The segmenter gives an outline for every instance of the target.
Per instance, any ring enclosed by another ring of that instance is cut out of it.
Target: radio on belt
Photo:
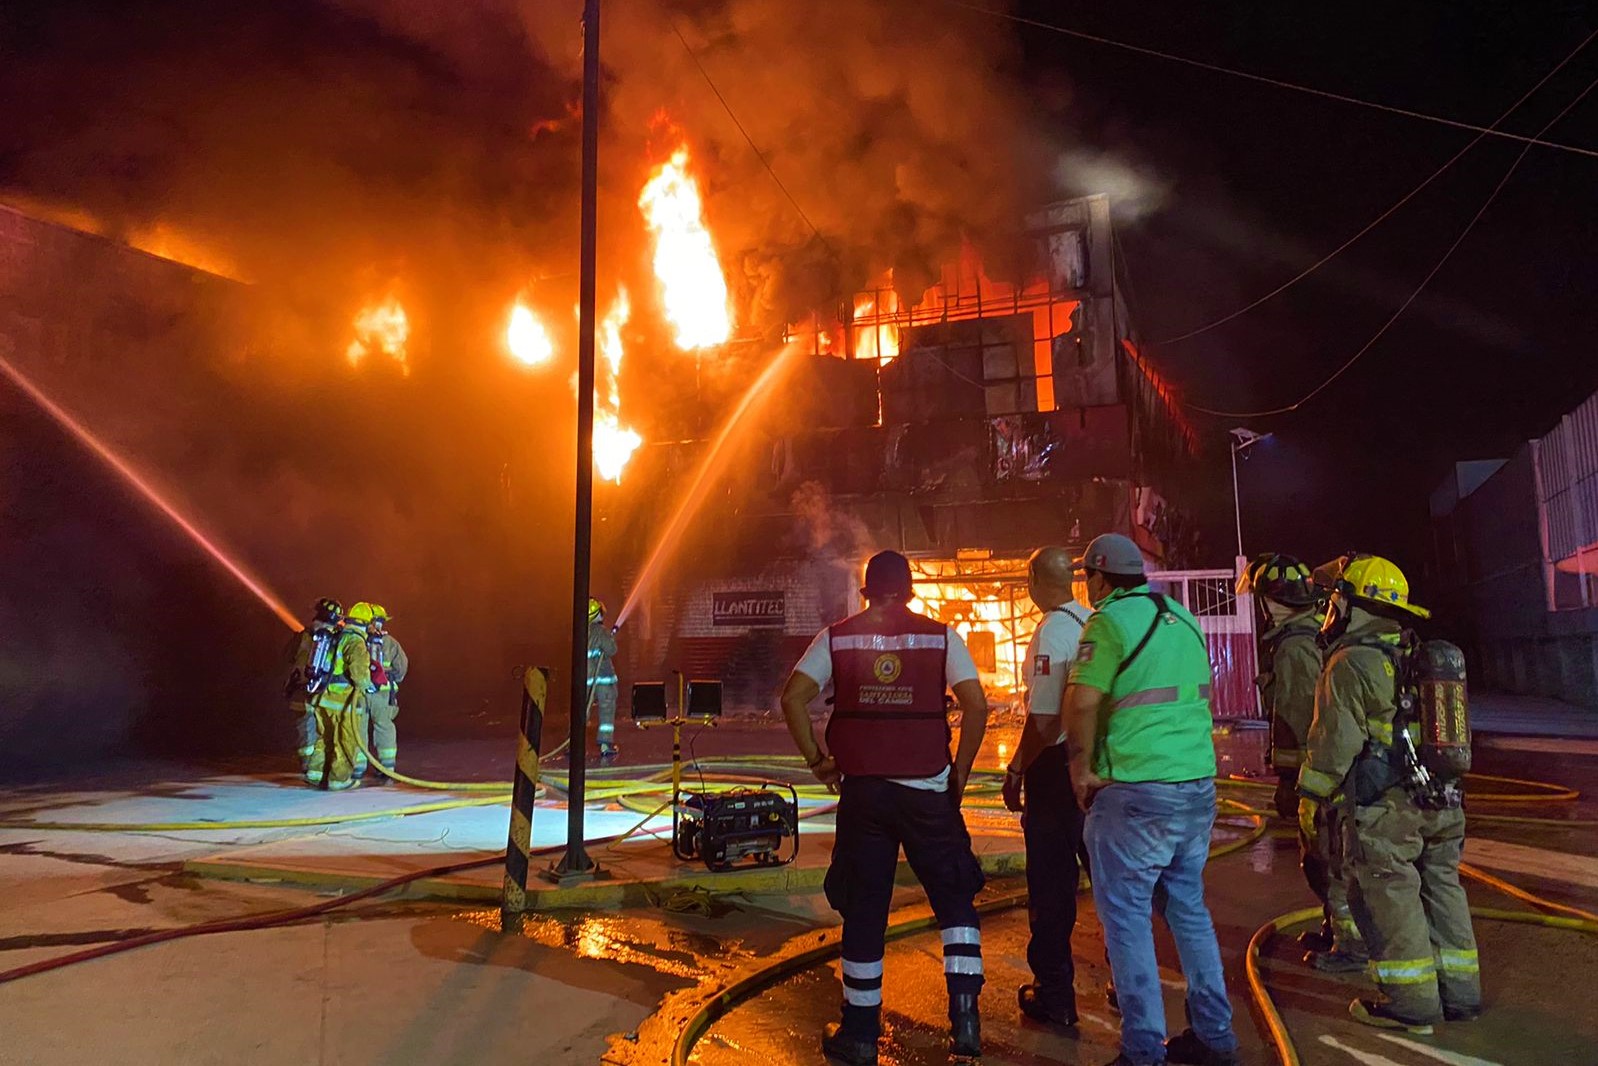
[[[673,729],[673,854],[681,861],[703,860],[710,871],[725,871],[741,863],[758,866],[784,865],[795,861],[799,847],[798,797],[795,787],[766,781],[755,787],[740,787],[719,791],[687,791],[682,788],[681,730],[691,719],[710,725],[720,718],[722,689],[720,681],[684,679],[678,674],[678,706],[675,714],[669,716],[664,682],[640,682],[633,685],[632,712],[638,726],[670,725]]]

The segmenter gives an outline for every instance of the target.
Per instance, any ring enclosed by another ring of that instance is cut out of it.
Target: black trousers
[[[1086,864],[1083,840],[1084,817],[1071,787],[1067,746],[1059,743],[1043,751],[1028,767],[1024,779],[1025,814],[1023,818],[1029,900],[1028,910],[1031,936],[1027,950],[1028,964],[1044,996],[1070,1001],[1074,995],[1074,968],[1071,940],[1077,918],[1077,897],[1080,871]]]
[[[946,981],[950,995],[979,992],[983,981],[979,918],[973,901],[985,882],[954,795],[904,787],[884,778],[851,776],[842,781],[832,860],[825,881],[826,898],[843,919],[844,1027],[858,1037],[875,1038],[880,1011],[885,935],[900,847],[925,891],[941,930]]]

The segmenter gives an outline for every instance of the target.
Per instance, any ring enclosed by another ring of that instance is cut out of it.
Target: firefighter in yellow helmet
[[[408,657],[399,642],[386,628],[391,618],[385,607],[372,604],[373,617],[367,636],[368,653],[371,663],[372,680],[376,690],[369,695],[367,719],[370,725],[370,749],[382,768],[392,770],[396,768],[397,754],[397,731],[395,723],[399,710],[399,686],[408,673]],[[389,778],[379,770],[374,779],[374,784],[386,784]]]
[[[590,598],[588,610],[587,682],[590,707],[597,711],[597,731],[599,754],[603,761],[613,761],[620,752],[615,740],[615,723],[619,680],[614,665],[614,658],[619,650],[613,630],[605,624],[605,606],[599,599]]]
[[[1279,780],[1274,803],[1282,818],[1296,822],[1299,805],[1297,781],[1313,716],[1315,692],[1323,661],[1318,640],[1324,616],[1318,605],[1319,596],[1308,567],[1292,556],[1270,553],[1258,556],[1246,567],[1237,584],[1238,594],[1253,593],[1260,631],[1258,687],[1271,724],[1270,763]],[[1299,937],[1302,944],[1311,950],[1305,961],[1326,972],[1351,972],[1365,968],[1366,950],[1350,912],[1341,852],[1337,807],[1327,804],[1316,809],[1320,820],[1299,826],[1300,857],[1307,884],[1323,905],[1322,928]]]
[[[314,604],[311,625],[292,636],[285,652],[291,668],[291,674],[285,686],[285,695],[296,724],[298,758],[302,772],[310,785],[321,785],[323,767],[313,761],[318,733],[314,701],[330,679],[336,646],[343,617],[343,606],[335,599],[323,597]]]
[[[355,766],[360,753],[357,738],[363,726],[368,696],[374,691],[367,638],[373,615],[370,603],[360,602],[348,609],[336,648],[331,678],[315,701],[318,731],[311,757],[312,768],[322,770],[321,783],[330,791],[344,790],[356,785]],[[317,783],[308,772],[307,781]]]
[[[1338,805],[1348,812],[1344,825],[1350,904],[1371,953],[1370,969],[1382,998],[1353,1000],[1349,1013],[1364,1024],[1426,1034],[1438,1020],[1467,1021],[1478,1017],[1482,1009],[1477,947],[1459,868],[1466,829],[1458,778],[1440,767],[1421,732],[1416,681],[1436,647],[1444,649],[1457,676],[1457,714],[1463,719],[1463,660],[1456,649],[1441,642],[1419,642],[1409,626],[1430,613],[1410,602],[1408,580],[1395,564],[1378,556],[1352,555],[1338,566],[1323,632],[1327,660],[1317,687],[1308,751],[1299,778],[1304,818],[1313,819],[1319,806]]]

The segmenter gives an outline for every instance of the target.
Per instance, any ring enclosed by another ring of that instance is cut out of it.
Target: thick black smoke
[[[413,726],[447,731],[515,711],[510,665],[566,662],[573,403],[569,387],[577,232],[580,2],[305,0],[223,7],[179,0],[30,0],[0,9],[0,202],[209,266],[253,284],[191,305],[178,282],[124,284],[113,248],[75,294],[70,270],[46,293],[0,307],[18,359],[258,571],[298,609],[322,594],[383,600],[400,615],[417,667]],[[665,343],[636,196],[652,168],[686,143],[748,342],[724,357],[730,378],[756,368],[784,323],[829,306],[889,268],[912,297],[967,238],[995,250],[1053,178],[1049,153],[1010,74],[1017,57],[1001,22],[900,0],[804,7],[766,0],[714,3],[605,6],[600,298],[624,283],[635,296],[622,405],[644,420],[693,395],[694,363]],[[255,607],[194,589],[226,580],[161,536],[162,564],[136,558],[74,572],[58,509],[97,503],[65,489],[51,496],[52,521],[29,527],[60,574],[54,599],[9,613],[45,635],[77,631],[80,607],[109,582],[129,585],[93,641],[46,640],[52,675],[69,676],[75,646],[100,664],[149,663],[150,632],[217,633],[204,647],[245,683],[205,689],[204,707],[232,699],[220,722],[272,714],[276,696],[258,683],[277,651],[271,625],[242,627],[227,613]],[[352,369],[343,360],[354,312],[388,293],[401,298],[413,323],[408,376],[379,358]],[[180,676],[119,665],[111,692],[81,697],[124,714],[191,715]],[[501,339],[510,302],[527,292],[556,330],[562,365],[534,374],[510,365]],[[676,37],[679,30],[805,215],[782,193]],[[55,463],[40,452],[0,488],[9,501]],[[27,321],[71,322],[54,348],[30,334]],[[624,559],[594,580],[602,595],[620,595]],[[157,520],[119,502],[113,525]],[[50,685],[31,685],[29,706],[51,707]],[[129,307],[155,291],[171,308]]]

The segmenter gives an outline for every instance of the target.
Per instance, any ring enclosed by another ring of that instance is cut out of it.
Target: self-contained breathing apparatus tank
[[[328,626],[317,626],[310,634],[312,645],[303,680],[306,696],[315,696],[324,689],[332,678],[339,632],[336,628]]]
[[[390,684],[383,661],[384,649],[385,642],[383,632],[369,631],[366,640],[370,662],[370,671],[372,683],[376,689],[384,689]]]
[[[1447,640],[1411,642],[1398,649],[1397,706],[1393,724],[1393,779],[1386,784],[1402,784],[1416,805],[1426,809],[1447,809],[1460,807],[1463,801],[1462,780],[1472,765],[1465,662],[1462,650]],[[1380,778],[1366,777],[1367,787],[1358,790],[1357,802],[1373,802],[1377,796],[1365,794],[1380,784]]]

